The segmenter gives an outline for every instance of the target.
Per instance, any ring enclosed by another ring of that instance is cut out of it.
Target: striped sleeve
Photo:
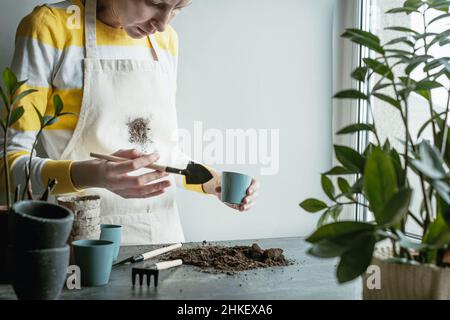
[[[38,91],[23,99],[20,104],[24,107],[25,112],[21,119],[10,129],[9,134],[7,154],[9,161],[13,187],[25,184],[25,169],[28,164],[31,150],[40,126],[39,119],[34,109],[34,105],[43,115],[52,111],[47,111],[52,93],[52,80],[53,74],[61,55],[61,51],[57,49],[61,44],[55,42],[61,38],[54,36],[59,23],[48,6],[39,6],[29,15],[22,19],[17,30],[14,56],[11,67],[19,79],[28,81],[21,89],[19,93],[25,90],[34,89]],[[54,193],[60,194],[80,191],[73,186],[70,176],[71,161],[57,161],[38,157],[34,153],[31,165],[31,180],[34,193],[39,194],[43,192],[49,178],[57,179],[58,183]],[[4,175],[4,169],[1,174]]]

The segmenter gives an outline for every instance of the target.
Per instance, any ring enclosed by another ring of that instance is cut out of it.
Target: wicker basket
[[[371,274],[366,274],[362,277],[363,285],[363,300],[450,300],[450,268],[440,268],[433,265],[426,264],[420,265],[411,265],[387,263],[385,258],[389,257],[389,250],[378,250],[374,256],[372,264],[379,267],[380,283],[380,288],[370,289],[368,285],[371,281]]]

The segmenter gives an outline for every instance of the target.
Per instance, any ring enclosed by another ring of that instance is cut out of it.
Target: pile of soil
[[[259,268],[265,268],[281,266],[287,266],[291,264],[283,254],[283,249],[278,248],[274,248],[263,250],[257,243],[250,246],[240,246],[228,247],[208,245],[204,242],[202,247],[198,247],[187,249],[182,249],[174,251],[165,255],[162,259],[167,260],[182,259],[184,264],[196,266],[206,272],[234,274],[238,272]]]

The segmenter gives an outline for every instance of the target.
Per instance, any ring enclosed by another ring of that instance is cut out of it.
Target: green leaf
[[[450,227],[450,203],[449,203],[440,197],[438,195],[436,198],[438,212],[439,216],[440,214],[444,220],[449,227]]]
[[[53,116],[44,116],[44,125],[45,127],[50,126],[54,124],[59,121],[59,119]]]
[[[55,95],[53,98],[54,107],[55,109],[55,114],[53,115],[57,116],[62,112],[63,108],[63,103],[61,97],[59,95]]]
[[[420,8],[420,7],[424,5],[424,2],[421,0],[408,0],[404,2],[403,7],[406,8],[414,8],[416,10]]]
[[[33,93],[38,92],[37,90],[31,89],[22,92],[14,98],[12,104],[14,105],[20,101],[27,96]]]
[[[439,195],[446,203],[450,204],[450,187],[447,182],[442,181],[438,180],[435,180],[431,181],[431,183],[434,188]]]
[[[397,177],[394,165],[390,155],[385,153],[378,147],[376,147],[366,161],[366,166],[364,172],[364,188],[365,194],[369,201],[371,208],[375,215],[381,215],[388,202],[397,191]]]
[[[326,224],[331,215],[330,213],[331,213],[330,209],[327,209],[321,216],[318,220],[317,223],[316,228],[319,228]]]
[[[418,146],[420,159],[412,159],[411,162],[412,166],[431,179],[442,179],[446,177],[446,173],[443,166],[443,162],[441,158],[438,150],[427,141],[422,141]]]
[[[349,183],[343,178],[339,177],[338,180],[338,185],[341,192],[345,194],[345,193],[349,193],[351,192],[351,188]]]
[[[24,108],[22,107],[15,107],[11,112],[9,126],[11,126],[17,122],[22,116],[24,113]]]
[[[304,210],[310,213],[315,213],[323,210],[328,208],[328,206],[323,202],[319,200],[315,199],[308,199],[304,201],[299,205],[304,209]]]
[[[386,49],[385,51],[389,53],[396,53],[400,55],[402,55],[406,57],[408,57],[414,54],[413,52],[397,49]]]
[[[373,96],[374,96],[382,101],[383,101],[399,109],[401,108],[401,102],[387,95],[379,93],[374,93]]]
[[[384,225],[391,226],[401,221],[401,219],[406,217],[408,212],[411,200],[412,194],[412,189],[402,189],[392,196],[387,203],[382,211],[375,215],[376,222],[380,225]]]
[[[375,132],[375,128],[372,124],[368,124],[361,123],[357,124],[354,124],[346,127],[337,132],[338,135],[350,134],[362,131],[366,131]]]
[[[364,67],[359,67],[353,71],[351,75],[352,78],[358,81],[363,82],[364,82],[368,72],[368,68]]]
[[[391,158],[395,168],[397,176],[398,186],[402,186],[404,184],[405,178],[406,173],[403,167],[402,168],[402,163],[399,155],[396,149],[391,149],[389,152],[389,154]]]
[[[2,87],[0,87],[0,94],[4,104],[4,106],[8,108],[9,104],[9,100],[6,95]]]
[[[334,146],[336,157],[341,164],[346,168],[352,171],[356,171],[361,174],[364,170],[365,162],[365,158],[356,151],[348,147],[336,145]]]
[[[425,244],[423,244],[419,242],[414,241],[409,238],[401,232],[397,231],[398,236],[399,234],[400,239],[398,242],[399,246],[406,249],[410,249],[416,252],[419,252],[424,251],[429,248],[429,246]]]
[[[334,96],[334,97],[338,99],[360,99],[367,100],[368,98],[365,94],[357,90],[351,89],[349,90],[342,91],[338,93]]]
[[[393,27],[388,27],[384,29],[387,30],[403,32],[417,34],[418,36],[419,32],[416,31],[409,28],[403,27],[395,26]]]
[[[22,81],[18,81],[12,90],[12,96],[14,96],[17,92],[28,80],[24,80]]]
[[[441,215],[438,215],[434,221],[430,224],[427,232],[423,240],[423,243],[437,247],[442,247],[446,245],[450,244],[450,229]]]
[[[429,25],[433,24],[433,23],[442,19],[444,19],[450,17],[450,14],[449,13],[445,13],[445,14],[440,15],[430,21],[428,24]]]
[[[386,88],[393,85],[391,84],[393,83],[379,83],[377,84],[373,87],[372,92],[375,92]]]
[[[317,228],[319,228],[327,224],[327,221],[331,218],[334,220],[332,221],[337,221],[338,218],[343,209],[343,206],[341,205],[335,205],[329,208],[322,214],[317,223]]]
[[[342,37],[350,39],[351,41],[360,45],[368,48],[378,53],[383,54],[384,54],[384,50],[380,43],[380,39],[375,35],[369,32],[357,29],[347,29],[343,35],[342,33]]]
[[[450,1],[446,1],[443,0],[439,1],[434,1],[428,2],[429,4],[429,8],[430,8],[446,12],[448,12],[449,4],[450,6]]]
[[[339,177],[338,180],[338,185],[339,189],[344,196],[345,194],[345,197],[353,201],[355,201],[354,197],[353,196],[353,191],[348,181],[341,177]]]
[[[432,81],[424,80],[417,83],[414,91],[429,90],[430,90],[443,87],[439,82],[435,81]]]
[[[14,88],[16,87],[17,83],[17,78],[13,72],[8,68],[6,68],[3,73],[3,81],[5,85],[6,90],[9,95],[13,95]]]
[[[409,75],[410,74],[421,64],[426,62],[433,57],[428,55],[424,55],[422,56],[417,56],[410,60],[409,64],[408,65],[405,69],[405,73]]]
[[[376,235],[372,232],[368,232],[362,234],[355,238],[352,247],[341,255],[341,259],[337,268],[337,278],[340,283],[344,283],[355,279],[363,274],[367,269],[371,263],[376,242]]]
[[[402,43],[407,45],[413,49],[415,46],[415,42],[411,40],[413,39],[413,38],[409,36],[405,36],[407,37],[402,37],[396,38],[391,40],[384,45],[388,46],[391,45],[395,45],[399,43]]]
[[[430,37],[434,37],[438,35],[437,33],[427,32],[425,33],[424,33],[417,35],[413,35],[414,39],[418,40],[416,41],[426,39]]]
[[[401,8],[394,8],[390,10],[389,10],[385,13],[390,14],[405,13],[409,15],[410,14],[414,12],[419,12],[413,7],[405,7]]]
[[[324,174],[329,176],[340,175],[347,175],[356,174],[359,172],[356,170],[350,170],[346,168],[340,166],[336,166],[327,172],[323,173]]]
[[[439,118],[443,115],[446,114],[446,111],[436,114],[431,118],[424,123],[420,128],[417,135],[418,138],[422,135],[423,131],[433,122]]]
[[[37,107],[33,104],[33,106],[38,117],[40,121],[41,126],[45,125],[44,124],[44,121],[42,113],[41,113]]]
[[[326,175],[322,175],[321,180],[322,188],[330,200],[335,200],[334,192],[335,193],[334,187],[332,182]]]
[[[352,187],[352,192],[355,193],[362,193],[364,185],[364,178],[361,177],[356,181]]]
[[[376,60],[369,58],[364,58],[363,60],[367,66],[368,67],[376,73],[392,81],[394,77],[392,72],[390,68],[389,68],[384,64]]]
[[[344,207],[343,206],[343,205],[338,204],[330,208],[330,215],[336,223]]]
[[[67,112],[63,112],[58,114],[58,118],[64,116],[69,115],[78,116],[78,115],[77,113]]]
[[[436,36],[435,37],[427,46],[428,49],[432,47],[435,44],[447,39],[449,37],[450,33],[450,29],[442,32]]]
[[[328,239],[328,240],[338,238],[344,236],[357,234],[362,232],[369,231],[373,232],[375,230],[375,226],[371,224],[362,222],[346,221],[337,222],[325,225],[317,230],[310,236],[305,241],[312,243],[317,243],[323,240]]]
[[[332,258],[337,257],[343,254],[347,248],[347,246],[337,243],[334,241],[326,240],[324,240],[320,242],[315,244],[309,249],[307,253],[315,257],[322,258]]]

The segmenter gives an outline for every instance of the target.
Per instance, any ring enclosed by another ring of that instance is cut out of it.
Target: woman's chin
[[[138,40],[143,38],[147,36],[140,34],[132,34],[128,33],[129,36],[134,39]]]
[[[134,39],[141,39],[145,37],[146,37],[146,35],[138,32],[134,30],[129,30],[125,29],[125,30],[128,35],[129,36]]]

